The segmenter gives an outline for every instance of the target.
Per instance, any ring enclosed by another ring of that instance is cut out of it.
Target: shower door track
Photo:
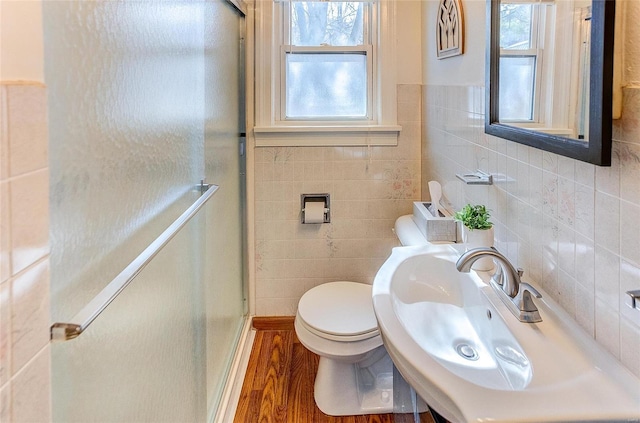
[[[87,328],[132,281],[144,268],[162,249],[195,215],[217,191],[219,186],[205,184],[203,180],[196,188],[201,192],[201,196],[137,257],[79,312],[68,322],[57,322],[52,324],[50,328],[50,341],[64,341],[74,339],[83,333]]]

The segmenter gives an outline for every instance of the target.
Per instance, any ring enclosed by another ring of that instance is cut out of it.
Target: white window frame
[[[286,17],[282,10],[287,8],[287,3],[276,3],[272,0],[257,0],[256,5],[256,88],[255,124],[253,131],[257,146],[397,145],[397,138],[401,128],[397,123],[395,48],[395,5],[393,0],[379,0],[370,3],[372,9],[371,22],[364,24],[371,26],[370,45],[350,47],[323,46],[319,47],[291,46],[281,20]],[[367,67],[369,85],[367,103],[368,114],[364,119],[350,118],[340,118],[325,120],[308,118],[295,120],[286,118],[284,101],[286,93],[285,81],[286,65],[285,55],[287,51],[307,52],[312,51],[329,53],[348,50],[365,52],[369,63]]]
[[[541,22],[540,15],[541,3],[530,3],[532,7],[531,24],[531,33],[530,40],[531,44],[529,49],[510,49],[500,48],[500,57],[519,57],[524,58],[533,57],[535,61],[533,94],[532,115],[531,119],[500,119],[507,123],[534,123],[538,124],[544,121],[544,113],[541,114],[541,106],[543,103],[542,93],[543,75],[544,51],[542,47],[544,39],[544,20]],[[524,3],[519,1],[513,3]],[[526,1],[525,4],[530,4]]]
[[[569,0],[558,1],[544,0],[537,2],[530,0],[502,0],[511,3],[529,3],[537,6],[536,19],[541,20],[541,25],[538,25],[538,33],[535,39],[537,55],[536,66],[536,82],[535,93],[537,102],[534,106],[534,119],[530,121],[508,121],[513,125],[538,131],[564,136],[574,137],[573,132],[574,120],[571,114],[575,80],[575,61],[566,56],[566,52],[575,50],[571,44],[575,42],[574,25],[572,17],[573,1]],[[518,55],[518,50],[511,50],[509,54]],[[545,6],[553,3],[553,8]],[[502,49],[501,55],[505,54]]]

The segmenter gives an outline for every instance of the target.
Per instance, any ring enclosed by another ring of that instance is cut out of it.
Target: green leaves
[[[481,230],[490,229],[493,225],[493,223],[489,221],[490,214],[484,205],[474,205],[468,204],[459,211],[454,214],[454,219],[463,223],[468,228],[472,230],[478,229]]]

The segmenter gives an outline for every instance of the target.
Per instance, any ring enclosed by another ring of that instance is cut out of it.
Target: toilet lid
[[[352,282],[333,282],[320,285],[306,292],[299,301],[298,314],[307,326],[324,333],[336,336],[346,336],[361,335],[378,331],[377,321],[373,310],[372,295],[372,289],[370,285]]]

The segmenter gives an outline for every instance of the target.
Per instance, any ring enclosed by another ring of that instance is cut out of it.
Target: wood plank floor
[[[254,319],[253,327],[257,330],[234,421],[236,423],[404,423],[413,423],[413,415],[390,414],[340,417],[327,416],[318,409],[313,399],[313,389],[319,357],[309,351],[298,341],[293,328],[293,318],[274,319]],[[420,420],[425,423],[434,423],[429,413],[424,413]]]

